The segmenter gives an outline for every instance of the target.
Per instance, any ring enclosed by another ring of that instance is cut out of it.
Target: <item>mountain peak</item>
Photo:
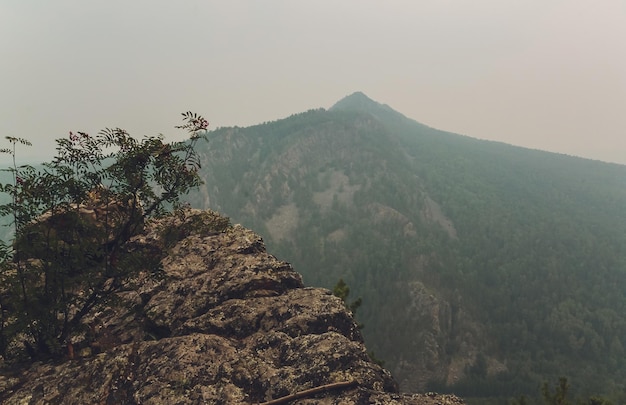
[[[371,99],[362,92],[358,91],[343,98],[332,106],[329,110],[337,110],[360,111],[367,111],[378,110],[382,108],[388,110],[392,110],[389,106],[381,104]]]
[[[373,100],[363,93],[364,92],[357,91],[343,98],[333,105],[329,110],[332,111],[350,111],[355,112],[368,113],[380,118],[381,117],[390,117],[407,119],[404,115],[396,111],[386,104],[382,104]]]

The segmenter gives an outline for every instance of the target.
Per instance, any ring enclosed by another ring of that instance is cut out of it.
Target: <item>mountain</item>
[[[306,284],[331,288],[340,278],[347,282],[354,298],[364,299],[356,317],[364,324],[363,334],[370,349],[384,361],[405,390],[444,389],[472,398],[503,398],[536,393],[538,384],[565,375],[580,393],[618,393],[626,389],[626,364],[623,360],[626,331],[626,167],[470,138],[425,126],[358,92],[339,101],[332,108],[311,110],[280,120],[245,128],[235,127],[221,128],[209,133],[209,141],[201,151],[205,186],[190,199],[194,206],[216,209],[261,234],[271,251],[300,270]]]

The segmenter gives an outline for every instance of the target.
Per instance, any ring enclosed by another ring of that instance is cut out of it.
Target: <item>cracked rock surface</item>
[[[463,404],[459,397],[430,394],[401,394],[395,381],[389,372],[370,360],[357,325],[341,300],[324,289],[304,287],[300,275],[288,264],[267,253],[261,238],[253,232],[238,225],[219,232],[211,231],[211,224],[219,220],[219,215],[209,211],[188,210],[183,216],[167,217],[147,224],[143,233],[134,241],[139,248],[160,249],[164,254],[162,279],[141,278],[119,295],[121,304],[94,313],[85,319],[87,333],[74,338],[75,356],[61,362],[35,363],[20,368],[4,369],[0,377],[0,402],[4,404],[259,404],[321,387],[319,391],[292,399],[291,404]]]

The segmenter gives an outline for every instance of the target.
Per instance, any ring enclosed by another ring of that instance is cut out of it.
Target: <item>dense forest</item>
[[[404,389],[452,391],[467,398],[499,398],[503,401],[524,395],[537,396],[540,384],[566,375],[577,395],[601,394],[617,398],[624,395],[626,376],[626,251],[626,167],[618,165],[516,147],[435,130],[409,119],[357,92],[327,110],[313,110],[284,119],[246,128],[220,128],[210,133],[206,150],[202,150],[204,187],[192,200],[194,205],[216,209],[263,235],[272,253],[293,263],[308,284],[331,288],[341,278],[351,287],[353,296],[364,299],[358,315],[367,344],[396,376]]]

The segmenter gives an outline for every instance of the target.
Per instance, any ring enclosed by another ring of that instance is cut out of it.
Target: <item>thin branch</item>
[[[265,402],[258,404],[261,405],[274,405],[287,403],[287,402],[306,397],[319,393],[331,390],[340,388],[344,388],[353,386],[357,384],[356,379],[351,381],[346,381],[333,383],[320,386],[305,390]]]

